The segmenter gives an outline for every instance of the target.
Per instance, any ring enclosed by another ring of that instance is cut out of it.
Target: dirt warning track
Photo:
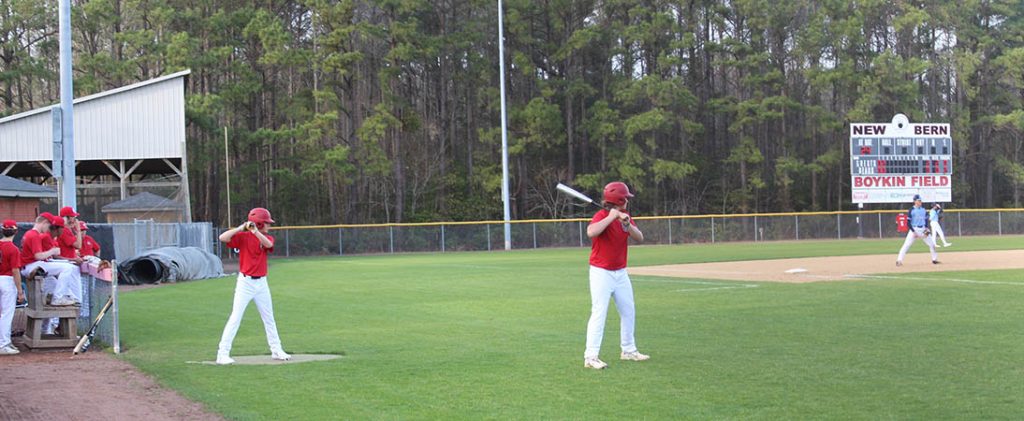
[[[908,254],[902,267],[895,266],[896,254],[782,259],[669,265],[639,267],[628,269],[631,275],[640,275],[685,278],[798,283],[847,280],[855,279],[857,275],[904,272],[909,273],[1011,269],[1024,269],[1024,250],[1003,250],[999,251],[949,252],[939,251],[940,264],[932,264],[927,253]]]

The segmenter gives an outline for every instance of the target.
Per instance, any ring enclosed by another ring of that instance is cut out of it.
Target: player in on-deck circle
[[[940,247],[935,239],[941,239],[942,243],[942,247],[950,247],[952,243],[947,242],[941,225],[943,217],[943,212],[940,204],[935,202],[928,214],[929,224],[931,231],[931,241],[936,244],[936,247]]]
[[[634,295],[630,279],[626,271],[629,240],[643,241],[643,234],[627,212],[629,198],[633,197],[625,183],[613,182],[605,186],[602,204],[604,208],[596,213],[587,229],[587,235],[592,241],[592,251],[590,257],[589,279],[592,305],[588,324],[583,367],[597,369],[607,368],[607,364],[600,360],[599,356],[610,298],[614,297],[616,306],[621,319],[621,360],[638,361],[648,360],[650,356],[639,353],[634,339],[635,316]]]
[[[5,220],[0,228],[2,235],[0,239],[0,355],[16,355],[20,351],[11,344],[11,331],[16,304],[25,300],[25,294],[23,290],[20,270],[21,266],[20,250],[14,245],[13,240],[17,232],[17,223],[12,220]]]
[[[913,207],[908,211],[908,218],[910,222],[910,229],[903,245],[899,253],[896,264],[898,266],[902,266],[905,255],[916,239],[920,239],[929,247],[933,264],[939,264],[937,253],[935,249],[935,245],[928,231],[928,217],[927,212],[922,206],[922,201],[920,195],[915,195],[913,199],[914,203]]]
[[[254,300],[263,322],[268,343],[274,360],[288,361],[292,357],[283,350],[277,329],[273,311],[272,300],[267,278],[267,254],[274,250],[274,237],[269,234],[269,226],[275,222],[266,208],[254,208],[249,212],[247,222],[238,227],[226,231],[219,236],[219,240],[225,243],[230,247],[239,251],[240,272],[237,277],[232,309],[219,345],[216,363],[222,365],[231,364],[235,362],[230,356],[231,346],[249,302]]]

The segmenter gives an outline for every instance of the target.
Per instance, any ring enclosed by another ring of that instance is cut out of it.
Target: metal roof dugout
[[[187,173],[185,102],[185,85],[190,69],[165,76],[80,98],[74,100],[75,125],[74,130],[77,183],[81,196],[89,196],[89,190],[118,189],[121,201],[136,192],[156,188],[175,188],[175,199],[185,204],[190,203]],[[59,105],[51,105],[0,119],[0,174],[44,183],[52,183],[53,142],[51,110]],[[186,220],[191,221],[191,208],[186,205]]]

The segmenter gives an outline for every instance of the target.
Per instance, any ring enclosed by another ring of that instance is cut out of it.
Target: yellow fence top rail
[[[641,216],[633,218],[639,221],[673,220],[682,219],[707,219],[716,218],[723,219],[757,217],[794,217],[881,214],[897,214],[905,210],[866,210],[860,211],[797,212],[777,213],[714,214],[691,215]],[[288,226],[272,227],[271,230],[297,230],[353,228],[425,227],[483,225],[500,225],[505,221],[495,220],[485,220],[483,221],[458,221],[436,222],[356,224],[311,225],[303,226]],[[943,211],[950,213],[986,213],[1009,212],[1024,212],[1024,208],[995,208],[991,209],[952,209]],[[591,218],[569,218],[567,219],[537,219],[508,221],[513,224],[584,222],[589,222]]]

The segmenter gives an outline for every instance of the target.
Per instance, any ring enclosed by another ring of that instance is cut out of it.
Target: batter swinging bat
[[[95,334],[97,328],[105,314],[111,306],[113,302],[113,297],[110,297],[97,316],[90,329],[87,335],[82,337],[74,349],[73,355],[78,355],[79,353],[83,353],[87,351]]]
[[[557,183],[556,189],[561,192],[583,202],[591,204],[600,208],[601,207],[600,203],[596,202],[587,196],[570,187],[565,185],[561,183]]]

